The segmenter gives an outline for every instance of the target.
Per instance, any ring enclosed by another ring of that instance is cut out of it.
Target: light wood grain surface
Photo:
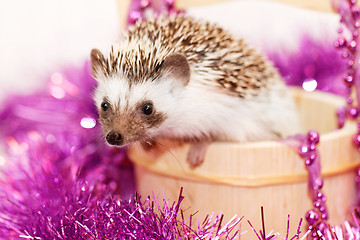
[[[132,0],[117,0],[118,4],[119,14],[120,23],[120,27],[123,29],[125,29],[127,18],[128,12],[130,5],[130,1]]]

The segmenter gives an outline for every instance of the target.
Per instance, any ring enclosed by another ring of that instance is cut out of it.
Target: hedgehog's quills
[[[193,142],[187,158],[194,167],[203,161],[207,144],[212,141],[236,141],[240,142],[277,139],[300,132],[300,128],[295,106],[279,74],[265,58],[252,48],[248,47],[243,40],[237,39],[218,26],[182,15],[177,15],[139,23],[130,28],[126,36],[117,44],[112,47],[108,57],[104,57],[97,49],[92,50],[91,57],[93,74],[99,83],[95,93],[95,101],[99,111],[100,121],[108,144],[123,146],[139,140],[153,139],[159,137],[183,140]]]

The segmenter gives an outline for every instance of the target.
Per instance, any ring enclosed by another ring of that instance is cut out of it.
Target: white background
[[[4,98],[7,93],[32,91],[42,86],[51,72],[60,71],[67,66],[81,66],[89,57],[89,53],[92,48],[105,48],[117,39],[120,31],[117,2],[113,0],[43,0],[0,0],[0,99]]]

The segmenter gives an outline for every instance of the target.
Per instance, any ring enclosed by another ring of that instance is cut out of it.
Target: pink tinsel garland
[[[88,63],[82,69],[72,69],[51,75],[45,91],[28,96],[10,96],[4,103],[4,107],[0,113],[0,138],[7,148],[0,157],[6,166],[1,170],[0,191],[0,238],[5,239],[16,239],[20,238],[41,239],[175,239],[213,238],[220,237],[230,239],[239,236],[238,227],[240,218],[233,218],[228,224],[223,224],[221,216],[210,215],[202,222],[193,224],[192,219],[182,219],[181,203],[183,198],[180,192],[178,201],[171,205],[165,201],[160,203],[154,198],[142,199],[134,193],[134,185],[131,165],[124,151],[107,147],[101,136],[96,111],[91,98],[95,82],[90,75]],[[307,48],[312,47],[317,53],[313,55],[305,54],[301,51],[294,56],[277,56],[275,52],[269,55],[289,82],[301,86],[308,73],[305,68],[311,65],[315,71],[311,77],[316,79],[322,88],[343,94],[343,90],[332,86],[339,86],[337,82],[330,80],[327,69],[333,69],[332,75],[339,75],[344,71],[344,67],[331,46],[321,46],[304,37]],[[345,221],[344,227],[328,227],[322,232],[317,232],[318,238],[322,235],[327,239],[360,239],[360,231],[356,214],[354,214],[354,227]],[[133,1],[128,21],[133,22],[144,13],[144,8],[151,7],[152,1]],[[156,1],[164,9],[174,12],[173,1]],[[273,235],[266,236],[265,232],[256,233],[254,226],[255,235],[259,240],[279,238]],[[299,229],[294,237],[290,237],[288,232],[284,239],[300,239]],[[296,64],[287,65],[286,59],[292,59]],[[314,56],[325,56],[320,59]],[[332,59],[331,63],[325,59]]]
[[[214,216],[197,225],[188,220],[179,218],[180,205],[183,198],[180,194],[179,201],[171,205],[165,201],[161,204],[149,198],[142,200],[136,195],[132,198],[134,187],[132,169],[124,150],[108,147],[100,136],[99,125],[96,121],[97,116],[91,97],[95,82],[90,75],[88,63],[83,69],[72,69],[63,73],[54,73],[50,78],[47,91],[29,96],[19,96],[9,97],[5,103],[5,107],[0,113],[0,138],[8,149],[1,158],[6,160],[6,168],[2,169],[2,179],[0,183],[0,238],[5,239],[17,239],[18,237],[34,239],[178,239],[183,235],[190,239],[195,237],[220,236],[230,239],[239,234],[232,230],[239,224],[240,218],[235,218],[227,224],[221,225],[221,216]]]

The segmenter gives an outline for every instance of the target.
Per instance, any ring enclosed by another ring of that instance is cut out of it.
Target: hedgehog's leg
[[[187,156],[187,160],[189,163],[191,167],[195,167],[201,165],[204,160],[207,148],[207,147],[209,143],[205,141],[201,142],[197,142],[191,143],[189,151]]]

